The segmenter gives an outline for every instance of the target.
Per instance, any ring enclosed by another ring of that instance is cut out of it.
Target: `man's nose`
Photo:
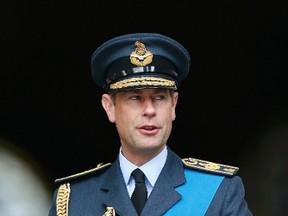
[[[143,104],[143,115],[155,115],[156,111],[155,104],[154,105],[153,100],[145,100]]]

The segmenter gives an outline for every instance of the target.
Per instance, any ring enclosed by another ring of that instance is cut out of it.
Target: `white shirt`
[[[160,174],[160,173],[164,166],[166,161],[168,152],[167,151],[167,147],[165,147],[159,154],[143,165],[139,167],[127,160],[122,153],[122,152],[120,147],[119,156],[120,168],[130,197],[131,197],[135,187],[135,181],[133,177],[131,177],[131,174],[134,169],[139,168],[145,175],[145,181],[147,189],[148,197],[149,197],[154,186]]]

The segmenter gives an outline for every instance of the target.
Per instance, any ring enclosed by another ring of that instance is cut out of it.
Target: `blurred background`
[[[55,186],[53,182],[57,178],[83,171],[94,167],[100,162],[113,162],[118,153],[119,141],[114,125],[110,124],[100,104],[102,90],[95,86],[90,76],[90,58],[95,49],[105,41],[121,34],[140,32],[155,32],[164,34],[177,40],[187,48],[192,58],[191,72],[180,88],[180,98],[177,117],[169,143],[170,147],[182,157],[193,157],[241,167],[239,174],[242,178],[246,187],[246,198],[254,215],[269,216],[283,216],[287,212],[288,172],[287,146],[288,142],[288,52],[288,12],[284,1],[206,1],[116,1],[64,0],[60,1],[48,0],[37,1],[3,0],[0,9],[0,44],[1,48],[0,83],[0,215],[11,216],[47,215]]]

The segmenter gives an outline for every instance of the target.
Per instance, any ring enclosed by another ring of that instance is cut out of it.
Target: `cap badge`
[[[144,44],[139,41],[136,41],[135,44],[136,48],[135,49],[130,55],[130,60],[132,64],[138,66],[138,67],[142,67],[147,65],[151,63],[153,58],[153,54],[149,51],[146,48]]]

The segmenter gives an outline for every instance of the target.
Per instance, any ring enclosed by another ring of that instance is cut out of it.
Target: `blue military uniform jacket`
[[[244,187],[239,176],[235,175],[238,168],[208,162],[194,159],[181,159],[173,152],[168,147],[168,157],[165,165],[140,216],[178,215],[185,216],[216,216],[220,215],[239,216],[248,216],[252,215],[244,198]],[[55,182],[61,185],[55,192],[53,198],[53,204],[49,212],[49,216],[97,216],[108,215],[131,216],[138,216],[129,197],[123,177],[120,168],[118,159],[112,164],[102,165],[92,170],[57,180]],[[212,178],[217,178],[219,182],[215,190],[212,194],[205,194],[212,184],[203,182],[192,177],[193,186],[187,178],[186,171],[190,172],[194,176],[199,174],[205,177],[208,181]],[[194,197],[189,206],[190,197]],[[187,206],[181,207],[181,202]],[[112,211],[106,208],[111,206]],[[199,181],[201,187],[197,187]],[[199,194],[193,195],[194,191]]]

